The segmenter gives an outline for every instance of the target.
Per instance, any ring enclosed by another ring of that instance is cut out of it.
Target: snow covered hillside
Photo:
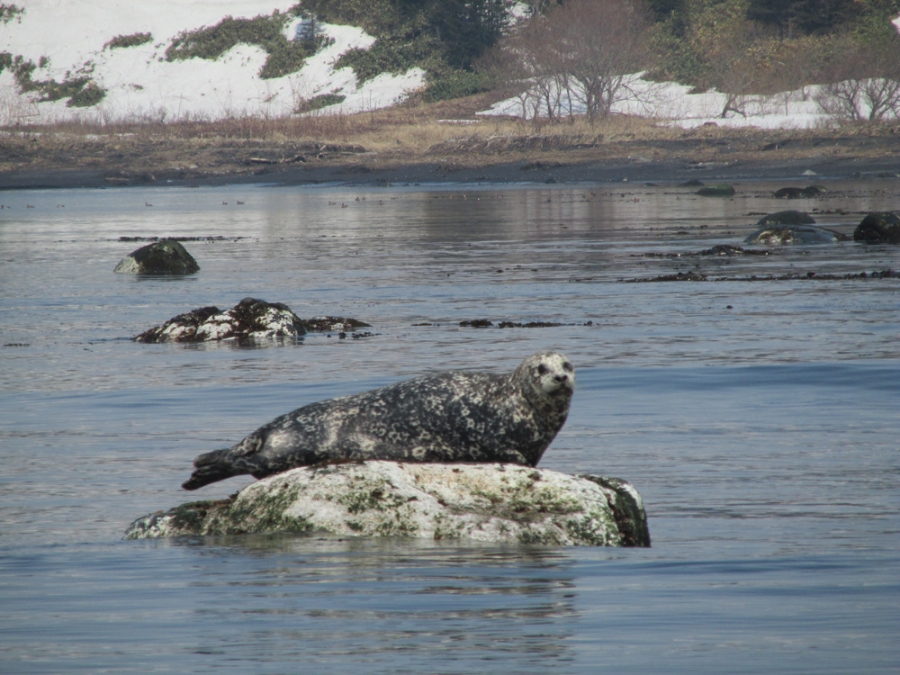
[[[391,106],[425,85],[425,72],[417,67],[399,75],[383,74],[360,84],[351,68],[335,68],[336,60],[351,49],[369,49],[376,39],[355,26],[319,24],[320,41],[298,70],[274,78],[260,75],[270,55],[262,46],[240,42],[213,58],[171,58],[180,38],[228,20],[264,19],[280,31],[285,45],[298,43],[303,21],[290,12],[298,0],[158,0],[142,3],[119,0],[18,0],[20,4],[0,4],[0,125],[37,124],[76,118],[106,121],[143,121],[210,120],[247,115],[278,117],[305,110],[352,113]],[[612,111],[658,118],[687,128],[713,122],[719,125],[808,128],[827,119],[817,102],[816,86],[767,98],[747,97],[740,101],[741,114],[721,115],[728,99],[716,91],[694,94],[682,85],[649,83],[633,76],[629,85],[636,96],[624,97],[613,106]],[[526,94],[497,104],[483,115],[532,116],[539,106]],[[576,101],[558,101],[560,109],[577,114],[583,112]]]
[[[423,85],[425,72],[417,68],[399,76],[384,74],[358,86],[352,69],[332,67],[340,55],[353,48],[369,48],[375,39],[356,27],[321,24],[324,45],[297,72],[265,80],[259,76],[268,54],[257,45],[238,44],[216,59],[167,60],[166,51],[180,34],[215,25],[227,17],[250,19],[289,10],[297,0],[161,0],[139,3],[116,0],[20,0],[23,12],[5,16],[0,26],[0,54],[36,66],[30,73],[31,82],[61,84],[21,93],[14,66],[8,62],[0,75],[0,124],[41,123],[78,117],[124,120],[172,121],[180,119],[213,119],[243,115],[281,116],[291,113],[306,101],[327,95],[336,102],[325,110],[355,112],[389,106]],[[81,107],[68,96],[46,101],[66,83],[89,81],[106,93],[96,105]],[[300,19],[291,16],[282,30],[287,40],[295,40]],[[132,46],[114,46],[128,36],[145,36],[146,42]]]

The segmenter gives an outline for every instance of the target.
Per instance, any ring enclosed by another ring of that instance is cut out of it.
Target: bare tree
[[[873,122],[893,117],[900,117],[900,39],[895,38],[883,42],[862,44],[850,37],[836,42],[831,67],[829,82],[823,86],[815,100],[824,112],[838,120],[853,122]]]
[[[522,25],[510,35],[494,50],[479,61],[479,69],[490,75],[497,87],[515,91],[514,95],[521,103],[523,117],[534,119],[541,117],[554,121],[560,119],[565,109],[567,75],[560,67],[560,57],[549,32],[547,19],[541,16],[535,16]]]
[[[849,79],[824,85],[816,100],[821,109],[827,114],[838,120],[854,122],[873,122],[892,117],[900,117],[900,81],[887,78],[866,78],[864,79]]]
[[[575,104],[581,104],[592,124],[609,113],[615,103],[633,95],[628,86],[628,77],[646,65],[645,32],[650,23],[650,15],[642,0],[567,0],[564,4],[553,6],[546,16],[536,14],[509,34],[497,48],[504,56],[494,56],[494,63],[503,65],[505,79],[526,85],[519,97],[528,116],[537,114],[552,120],[573,116]]]
[[[641,0],[570,0],[548,15],[548,33],[557,56],[554,70],[565,74],[565,86],[569,95],[582,104],[591,123],[608,115],[614,104],[633,95],[627,84],[627,77],[646,65],[648,54],[645,37],[646,30],[650,23],[650,14]]]

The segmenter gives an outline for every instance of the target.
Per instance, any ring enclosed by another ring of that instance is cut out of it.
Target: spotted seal
[[[412,462],[500,462],[535,466],[566,420],[574,387],[574,367],[564,355],[554,352],[540,352],[527,357],[511,374],[503,375],[462,371],[454,371],[420,377],[363,393],[310,404],[274,419],[232,447],[203,454],[195,458],[193,475],[182,487],[190,491],[233,476],[248,474],[261,478],[298,467],[336,461],[385,460]]]

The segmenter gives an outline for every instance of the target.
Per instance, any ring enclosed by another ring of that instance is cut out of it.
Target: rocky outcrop
[[[199,308],[177,316],[135,337],[134,341],[148,343],[175,342],[199,342],[232,339],[252,341],[265,338],[282,337],[295,338],[305,334],[306,330],[301,319],[282,303],[272,303],[252,298],[245,298],[233,308],[223,311],[214,306]]]
[[[114,273],[145,275],[189,275],[197,272],[200,268],[196,261],[180,242],[170,239],[165,239],[147,245],[137,249],[124,258],[114,269]]]
[[[580,546],[650,546],[650,538],[641,497],[629,483],[618,479],[595,476],[573,476],[554,471],[509,464],[423,464],[371,461],[294,469],[250,484],[231,499],[188,503],[165,512],[157,512],[134,521],[124,534],[127,539],[157,538],[184,535],[214,535],[285,532],[303,533],[326,532],[341,536],[400,537]]]
[[[873,212],[866,215],[854,231],[853,236],[854,241],[872,244],[878,244],[885,243],[896,244],[900,243],[900,218],[895,213],[887,212]]]

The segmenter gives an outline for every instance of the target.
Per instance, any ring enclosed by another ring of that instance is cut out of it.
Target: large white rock
[[[650,546],[650,540],[641,497],[631,485],[622,480],[597,476],[579,476],[509,464],[424,464],[370,461],[296,469],[264,479],[245,487],[235,497],[225,500],[188,503],[166,512],[157,512],[134,521],[126,532],[126,539],[152,538],[191,535],[323,531],[342,536],[415,537],[439,540],[468,539],[485,541],[598,546]]]

